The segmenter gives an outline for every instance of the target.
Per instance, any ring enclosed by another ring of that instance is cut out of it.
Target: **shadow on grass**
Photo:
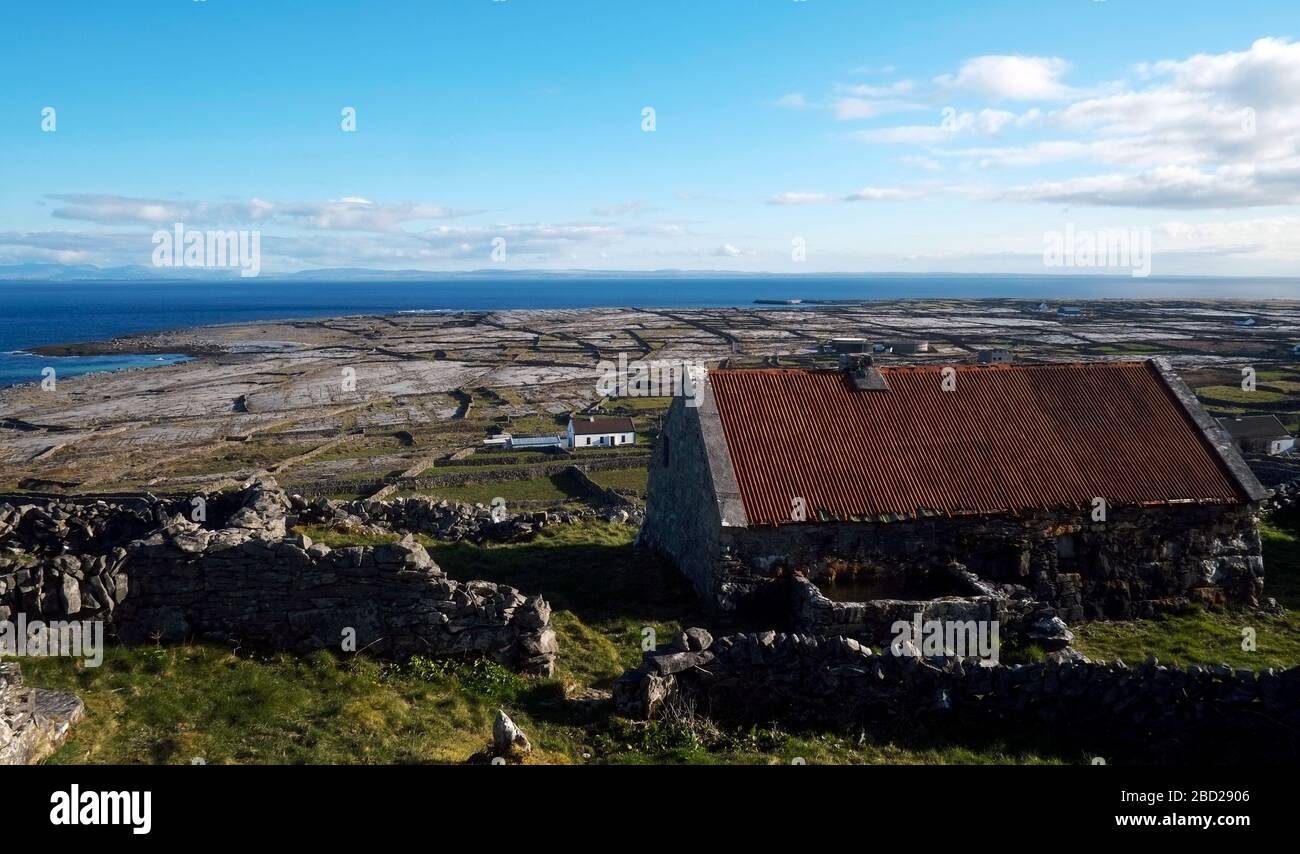
[[[1300,507],[1293,507],[1284,512],[1273,514],[1261,525],[1265,574],[1264,581],[1265,595],[1273,597],[1286,609],[1300,609]]]
[[[485,579],[514,586],[527,594],[541,594],[557,610],[570,611],[589,626],[629,620],[647,623],[680,622],[703,625],[708,618],[699,607],[693,590],[671,564],[648,551],[633,547],[628,527],[602,523],[589,523],[587,532],[559,531],[553,536],[540,536],[527,543],[487,547],[459,544],[434,545],[428,551],[449,577],[459,580]]]

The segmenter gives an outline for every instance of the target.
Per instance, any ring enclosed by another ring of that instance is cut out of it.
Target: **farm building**
[[[569,447],[574,449],[586,447],[606,447],[626,445],[633,445],[636,441],[635,428],[631,418],[625,417],[614,417],[600,418],[590,417],[585,420],[574,418],[570,419],[567,430]]]
[[[553,448],[561,449],[565,447],[565,438],[561,436],[511,436],[507,446],[512,450],[543,450]]]
[[[872,352],[872,343],[864,338],[839,337],[830,339],[821,346],[822,352],[839,354],[862,353]]]
[[[1229,438],[1164,360],[1030,365],[933,365],[877,368],[860,356],[845,370],[785,369],[718,370],[708,374],[694,408],[673,402],[650,465],[647,514],[640,542],[671,557],[707,603],[727,613],[772,600],[783,579],[806,578],[827,592],[838,585],[858,585],[860,599],[946,596],[938,583],[953,570],[1051,606],[1066,620],[1144,615],[1185,600],[1255,603],[1262,591],[1263,565],[1256,525],[1258,505],[1269,494],[1246,466]]]
[[[993,348],[991,349],[978,351],[976,361],[980,364],[1007,364],[1012,363],[1015,359],[1013,350],[1003,348]]]
[[[1218,419],[1219,423],[1239,448],[1246,452],[1273,455],[1291,452],[1295,447],[1295,440],[1276,415],[1261,415],[1223,418]]]

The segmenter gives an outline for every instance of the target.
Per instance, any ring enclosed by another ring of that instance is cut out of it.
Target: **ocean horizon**
[[[537,277],[364,281],[235,280],[85,281],[0,280],[0,385],[40,381],[42,367],[53,364],[62,378],[100,371],[174,363],[180,356],[117,354],[110,356],[35,356],[25,351],[42,346],[100,341],[124,335],[225,324],[401,312],[533,310],[616,307],[691,308],[753,307],[756,300],[1022,299],[1028,301],[1112,299],[1294,299],[1300,296],[1300,279],[1033,275],[698,276]]]

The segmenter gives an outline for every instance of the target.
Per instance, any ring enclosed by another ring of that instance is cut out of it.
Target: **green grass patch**
[[[1192,608],[1182,613],[1162,615],[1153,619],[1116,622],[1094,622],[1074,628],[1076,649],[1094,660],[1121,659],[1129,663],[1139,662],[1154,654],[1161,663],[1175,666],[1228,664],[1232,666],[1259,669],[1270,667],[1287,668],[1300,664],[1300,626],[1293,617],[1278,617],[1215,609]],[[1246,630],[1254,632],[1256,649],[1251,652],[1242,648]]]
[[[1265,595],[1272,597],[1290,611],[1282,617],[1222,609],[1189,608],[1181,613],[1162,615],[1154,619],[1117,622],[1096,622],[1074,627],[1078,650],[1093,659],[1122,659],[1132,664],[1154,654],[1164,664],[1183,666],[1191,664],[1210,665],[1226,663],[1232,666],[1259,669],[1270,667],[1287,668],[1300,664],[1300,538],[1294,512],[1289,518],[1268,520],[1260,525],[1265,563]],[[1242,649],[1245,629],[1254,631],[1255,650]]]
[[[501,497],[508,501],[546,501],[561,502],[581,498],[581,493],[569,478],[557,474],[524,480],[506,480],[498,482],[426,487],[421,492],[430,496],[469,503],[479,503],[488,504],[495,497]]]
[[[633,491],[639,494],[644,494],[647,488],[648,476],[648,469],[643,467],[619,469],[596,471],[589,472],[591,479],[602,486],[619,490],[626,490]]]
[[[1254,391],[1246,391],[1238,386],[1220,385],[1205,386],[1196,390],[1196,395],[1209,403],[1223,403],[1231,405],[1264,406],[1284,403],[1291,399],[1289,394],[1278,391],[1269,391],[1266,386],[1257,385]]]
[[[636,413],[649,413],[666,411],[672,402],[672,397],[667,396],[659,397],[639,397],[609,398],[603,408],[611,412],[620,412],[629,414]]]
[[[529,681],[486,661],[447,661],[416,657],[402,664],[333,653],[253,655],[214,644],[106,648],[103,666],[94,669],[67,659],[23,659],[24,672],[31,685],[75,691],[87,704],[87,717],[49,762],[187,764],[198,758],[210,763],[458,763],[487,761],[493,712],[503,707],[532,739],[537,763],[597,763],[788,764],[799,758],[811,764],[1078,763],[1087,758],[1016,736],[1005,741],[875,726],[871,731],[794,731],[772,726],[721,728],[690,711],[650,724],[618,719],[604,706],[563,700],[608,688],[623,669],[639,662],[644,629],[653,629],[661,643],[686,625],[708,624],[686,582],[664,561],[634,546],[630,526],[591,522],[546,528],[529,542],[479,546],[423,541],[448,576],[462,580],[485,578],[548,598],[561,649],[555,678]],[[1080,650],[1097,659],[1119,657],[1134,663],[1153,653],[1165,663],[1284,667],[1300,662],[1300,629],[1291,618],[1250,615],[1223,610],[1194,609],[1160,619],[1075,626]],[[1274,519],[1263,527],[1269,593],[1293,608],[1300,604],[1300,545],[1293,520]],[[386,542],[395,536],[350,535],[303,526],[311,538],[337,546]],[[1255,628],[1258,650],[1241,650],[1241,628]]]

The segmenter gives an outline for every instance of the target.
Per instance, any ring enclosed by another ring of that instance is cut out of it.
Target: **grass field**
[[[1058,752],[1041,742],[951,740],[941,733],[912,731],[792,732],[774,727],[739,730],[719,729],[705,720],[674,724],[628,722],[611,716],[607,706],[563,699],[589,696],[639,660],[642,631],[651,626],[662,640],[682,627],[705,621],[680,575],[657,558],[632,546],[633,531],[627,526],[593,522],[549,528],[528,543],[481,546],[427,542],[434,558],[454,579],[486,578],[542,594],[551,602],[561,649],[555,678],[528,681],[492,665],[415,660],[403,665],[327,653],[257,656],[210,644],[108,649],[102,667],[90,669],[67,659],[24,659],[29,684],[76,691],[86,702],[88,715],[50,762],[188,763],[199,757],[210,763],[454,763],[487,761],[493,712],[503,707],[528,734],[535,748],[531,763],[788,763],[798,756],[810,763],[1078,763],[1088,757]],[[1300,628],[1294,618],[1262,617],[1197,609],[1156,620],[1076,626],[1079,649],[1092,656],[1138,661],[1153,653],[1166,663],[1227,663],[1255,668],[1300,664]],[[1290,607],[1300,607],[1300,540],[1294,521],[1264,528],[1269,593]],[[385,541],[389,536],[351,537],[310,528],[306,534],[332,544]],[[1240,629],[1247,624],[1257,630],[1258,652],[1242,651]]]
[[[590,472],[590,478],[602,486],[619,490],[631,490],[643,495],[647,487],[648,471],[645,467],[617,469]]]
[[[1247,391],[1238,386],[1216,385],[1203,387],[1196,390],[1196,395],[1208,404],[1219,403],[1241,406],[1272,406],[1287,403],[1293,399],[1293,394],[1280,388],[1275,388],[1269,384],[1258,383],[1253,391]]]
[[[558,474],[522,480],[506,480],[497,482],[427,487],[420,494],[470,503],[489,503],[495,497],[501,497],[508,501],[549,501],[562,502],[580,497],[580,493],[567,477]]]

